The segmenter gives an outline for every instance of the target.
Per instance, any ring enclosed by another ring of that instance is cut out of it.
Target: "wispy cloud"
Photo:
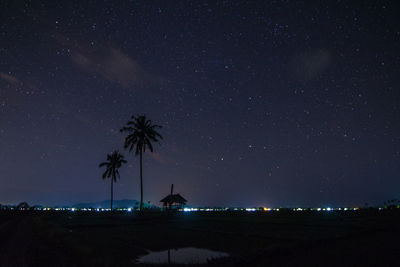
[[[26,79],[21,79],[21,77],[17,77],[13,75],[2,72],[0,72],[0,80],[2,80],[16,88],[20,88],[19,92],[24,94],[27,95],[37,95],[42,93],[42,92],[38,86],[33,82]]]
[[[328,68],[331,63],[331,54],[326,48],[317,50],[301,54],[295,57],[292,63],[294,74],[296,79],[301,80],[312,80],[316,79],[320,75]]]
[[[37,98],[41,96],[41,92],[35,85],[28,81],[24,80],[9,73],[0,72],[0,107],[2,112],[6,112],[11,107],[16,107],[20,108],[27,105],[31,105]],[[6,116],[0,116],[0,122],[8,117]]]
[[[24,83],[18,79],[14,76],[1,72],[0,73],[0,78],[8,83],[12,84],[13,85],[21,85]]]
[[[157,152],[148,152],[146,149],[146,154],[147,154],[154,160],[159,163],[164,165],[167,164],[174,162],[175,161],[171,159],[164,156]]]
[[[64,36],[60,35],[55,35],[54,37],[61,45],[68,47],[74,47],[70,49],[70,55],[73,62],[75,62],[78,67],[90,73],[97,74],[109,81],[115,82],[126,88],[133,86],[145,86],[158,84],[162,82],[162,78],[145,71],[143,67],[135,60],[115,47],[96,44],[95,48],[83,45]]]
[[[210,168],[208,163],[209,159],[205,157],[185,152],[181,149],[176,146],[170,146],[169,144],[168,148],[164,148],[162,152],[151,152],[146,149],[146,154],[148,155],[156,162],[163,165],[175,165],[180,162],[184,162],[185,169],[186,168],[198,171],[199,170],[209,172],[213,170]]]

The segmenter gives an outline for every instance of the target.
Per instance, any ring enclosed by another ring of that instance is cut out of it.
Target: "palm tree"
[[[107,166],[106,167],[106,169],[102,176],[103,179],[110,178],[111,178],[111,193],[110,208],[112,212],[113,198],[113,183],[117,181],[117,175],[119,179],[120,178],[119,169],[123,163],[127,163],[127,161],[125,160],[123,155],[121,154],[116,150],[111,154],[107,154],[107,161],[100,164],[99,163],[99,167]]]
[[[140,194],[141,192],[140,201],[140,206],[139,210],[142,211],[143,205],[143,190],[142,167],[142,161],[143,151],[144,153],[147,147],[152,153],[153,151],[152,141],[153,143],[159,142],[162,137],[155,129],[163,127],[159,125],[153,125],[151,120],[147,120],[146,115],[142,115],[138,116],[132,116],[130,121],[119,131],[122,132],[129,132],[125,139],[124,146],[125,149],[129,148],[129,152],[135,149],[135,156],[140,155]]]

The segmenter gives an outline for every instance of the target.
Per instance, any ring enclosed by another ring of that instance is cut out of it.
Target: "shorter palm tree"
[[[107,154],[107,161],[100,164],[99,165],[100,168],[106,165],[106,169],[102,176],[103,179],[110,178],[111,178],[111,193],[110,208],[112,212],[113,200],[113,183],[117,181],[117,175],[119,179],[120,178],[119,169],[122,165],[123,163],[127,163],[127,161],[125,160],[123,155],[121,154],[116,150],[111,154]]]

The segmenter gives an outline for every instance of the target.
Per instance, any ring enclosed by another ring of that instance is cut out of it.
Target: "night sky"
[[[164,126],[160,131],[164,138],[161,144],[154,146],[155,152],[144,156],[144,199],[155,204],[169,192],[170,184],[194,206],[298,206],[382,204],[386,199],[400,198],[400,23],[396,1],[326,1],[10,1],[0,0],[0,204],[26,201],[30,204],[56,205],[109,199],[109,182],[101,179],[102,170],[98,166],[112,150],[119,149],[129,162],[121,168],[121,178],[114,187],[115,199],[139,199],[139,158],[123,150],[124,135],[118,131],[132,115],[144,114],[155,123]]]

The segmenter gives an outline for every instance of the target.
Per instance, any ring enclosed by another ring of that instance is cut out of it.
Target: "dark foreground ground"
[[[374,266],[398,266],[400,253],[400,211],[365,211],[346,212],[286,212],[262,213],[182,213],[171,215],[156,213],[139,215],[123,213],[117,214],[78,212],[0,212],[0,266],[133,266],[138,256],[146,254],[146,250],[164,250],[170,248],[192,247],[207,248],[230,253],[233,257],[209,262],[209,266]]]

